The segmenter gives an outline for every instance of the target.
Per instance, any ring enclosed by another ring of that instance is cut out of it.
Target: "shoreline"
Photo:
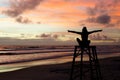
[[[71,68],[71,62],[64,62],[66,63],[53,64],[37,65],[21,69],[9,72],[6,72],[0,73],[0,80],[68,80],[70,76],[69,77],[69,73]],[[120,56],[116,57],[113,57],[101,59],[99,60],[100,62],[101,70],[103,77],[104,80],[119,80],[120,78],[120,62],[119,64],[120,60]]]
[[[12,56],[6,55],[0,56],[0,61],[1,59],[0,64],[1,65],[12,64],[29,62],[38,61],[45,60],[54,59],[58,59],[56,58],[60,59],[65,57],[65,58],[69,59],[70,56],[72,61],[73,53],[74,52],[54,52],[52,53],[48,54],[50,53],[38,54],[30,54],[16,55],[10,55]],[[102,53],[98,53],[98,58],[101,59],[112,57],[115,57],[120,56],[120,52],[118,53],[112,53],[106,54]],[[88,56],[86,54],[84,55],[85,57],[85,61],[87,61]],[[5,60],[5,59],[9,59],[10,60]]]

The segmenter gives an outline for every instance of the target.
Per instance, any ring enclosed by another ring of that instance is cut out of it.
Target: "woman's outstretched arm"
[[[89,34],[96,32],[101,32],[103,30],[93,30],[95,31],[90,31]]]
[[[68,30],[68,32],[79,34],[81,35],[82,32],[80,32]]]

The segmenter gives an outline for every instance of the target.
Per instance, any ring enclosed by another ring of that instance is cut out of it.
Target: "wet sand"
[[[38,65],[31,67],[29,67],[21,69],[15,71],[0,73],[0,80],[69,80],[70,74],[69,75],[71,67],[71,62],[66,62],[68,63],[52,64],[47,65],[47,64],[42,65]],[[100,61],[102,76],[103,76],[103,80],[120,80],[120,57],[109,57],[111,58],[106,58],[98,60]]]

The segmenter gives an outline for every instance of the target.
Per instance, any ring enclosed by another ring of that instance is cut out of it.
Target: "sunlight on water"
[[[64,56],[64,59],[62,58],[51,59],[43,60],[32,61],[28,62],[18,63],[13,64],[1,65],[0,68],[0,72],[6,72],[13,71],[21,69],[30,67],[39,65],[43,65],[56,64],[64,63],[72,61],[71,60],[71,58],[68,59],[67,57],[66,60]]]
[[[20,67],[16,68],[0,68],[0,73],[3,72],[8,72],[17,70],[25,68],[23,67],[18,68]]]

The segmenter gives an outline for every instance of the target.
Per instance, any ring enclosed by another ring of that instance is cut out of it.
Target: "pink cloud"
[[[25,18],[21,16],[20,15],[17,19],[16,17],[16,21],[19,23],[23,23],[27,24],[28,23],[32,23],[30,22],[32,21],[27,18]]]

